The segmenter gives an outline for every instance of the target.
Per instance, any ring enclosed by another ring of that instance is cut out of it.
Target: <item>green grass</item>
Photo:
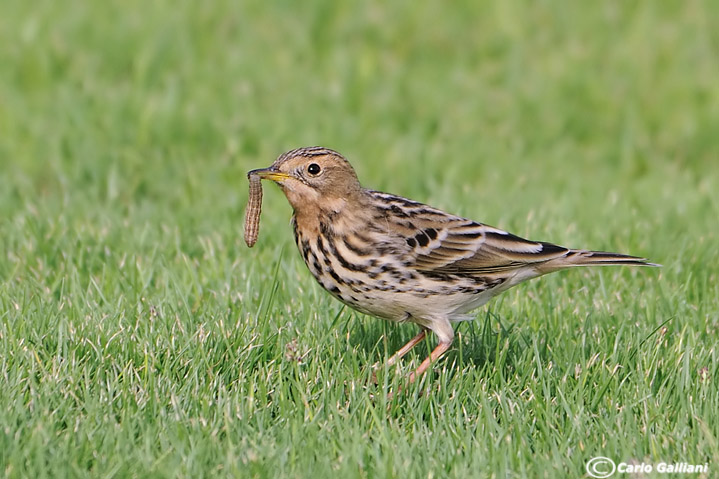
[[[7,1],[0,6],[0,473],[8,477],[508,477],[585,478],[585,461],[598,454],[619,461],[710,463],[709,478],[719,475],[719,81],[719,5],[709,1],[625,2],[461,2],[453,4],[377,1],[354,7],[342,2]],[[477,312],[477,321],[460,325],[454,348],[424,379],[390,402],[387,395],[435,344],[430,341],[371,384],[369,364],[382,360],[417,331],[410,325],[393,325],[344,309],[316,285],[293,247],[287,200],[267,185],[259,244],[248,250],[241,239],[247,169],[265,166],[286,149],[315,144],[336,148],[350,158],[366,186],[401,194],[536,239],[642,255],[665,265],[662,269],[606,268],[558,273],[515,288]]]

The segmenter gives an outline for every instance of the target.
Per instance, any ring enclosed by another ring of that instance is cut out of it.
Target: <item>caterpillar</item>
[[[244,232],[244,239],[248,247],[253,247],[258,239],[262,197],[262,192],[261,179],[257,174],[248,173],[249,187],[249,193],[248,202],[245,215]]]

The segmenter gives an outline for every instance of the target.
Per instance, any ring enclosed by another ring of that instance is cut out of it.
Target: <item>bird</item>
[[[247,178],[256,175],[279,186],[293,209],[292,224],[295,242],[306,265],[320,286],[341,302],[359,312],[398,323],[410,322],[419,326],[420,331],[385,362],[391,367],[431,332],[437,337],[437,345],[407,379],[410,384],[426,372],[451,346],[455,335],[453,323],[475,318],[470,313],[501,293],[518,284],[545,274],[578,266],[609,265],[659,266],[644,258],[617,253],[568,248],[547,242],[528,240],[489,225],[455,215],[404,197],[364,188],[348,160],[337,151],[319,146],[294,149],[280,155],[269,167],[250,171]]]

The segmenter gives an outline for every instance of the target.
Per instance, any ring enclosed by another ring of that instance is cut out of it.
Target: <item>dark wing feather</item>
[[[380,223],[397,235],[404,237],[407,247],[407,254],[416,269],[429,272],[473,275],[477,276],[507,272],[531,265],[537,265],[569,254],[569,249],[549,243],[530,241],[496,228],[446,213],[440,210],[398,196],[376,192],[369,192],[376,198],[379,209],[385,213]],[[396,215],[398,208],[402,210],[402,215]]]
[[[530,241],[487,225],[476,223],[465,224],[450,221],[441,231],[436,241],[431,243],[425,249],[415,249],[417,268],[431,270],[436,272],[447,273],[479,275],[495,274],[514,270],[530,265],[543,263],[566,255],[569,249],[548,243]],[[467,234],[468,228],[472,235]]]

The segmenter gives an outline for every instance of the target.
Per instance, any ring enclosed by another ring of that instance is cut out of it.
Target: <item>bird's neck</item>
[[[294,212],[294,222],[299,229],[312,234],[320,233],[325,235],[329,234],[343,236],[351,233],[367,224],[367,218],[368,210],[361,198],[352,198],[336,197],[334,198],[322,198],[322,201],[312,202],[306,202],[300,205],[293,206]]]

